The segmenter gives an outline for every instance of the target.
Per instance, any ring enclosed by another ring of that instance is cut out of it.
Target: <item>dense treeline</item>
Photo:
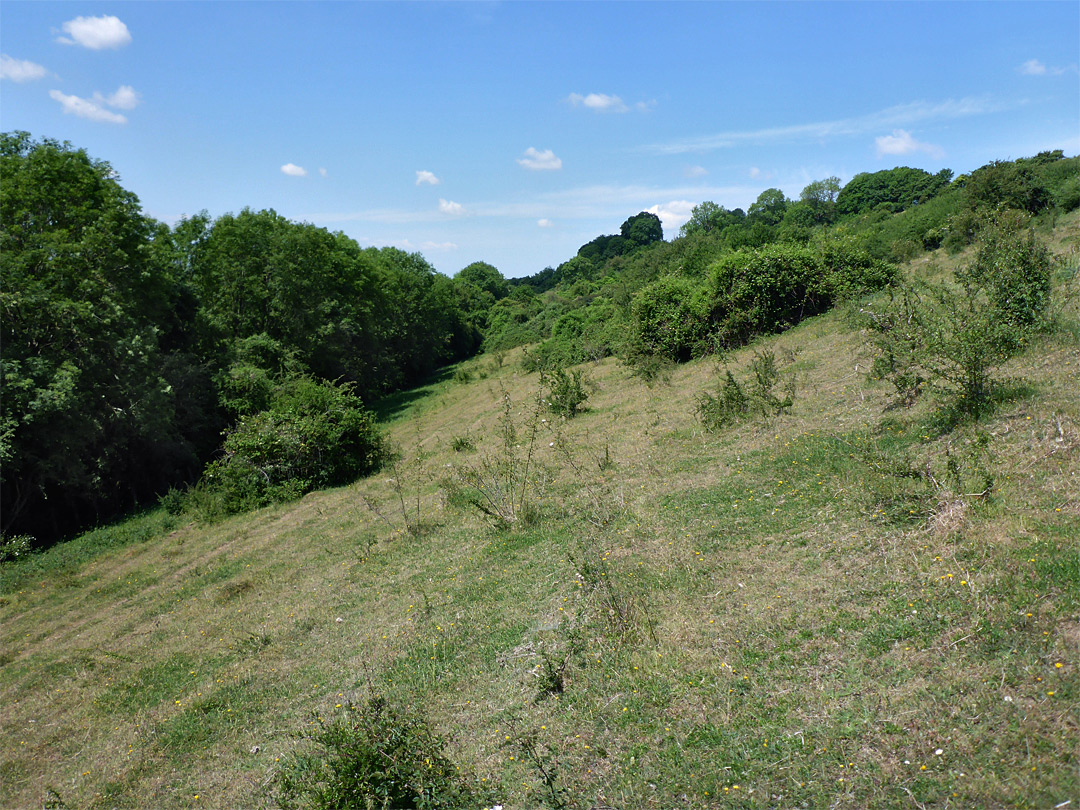
[[[677,238],[664,242],[660,219],[646,211],[626,219],[618,234],[598,236],[560,266],[509,282],[491,265],[478,261],[448,279],[415,253],[361,247],[348,237],[264,211],[186,218],[171,228],[144,215],[135,196],[122,188],[110,166],[71,146],[14,132],[0,141],[0,246],[3,388],[0,440],[2,531],[49,541],[162,495],[197,483],[184,498],[208,514],[228,513],[348,480],[375,468],[386,453],[366,403],[481,349],[493,352],[527,344],[526,368],[557,367],[615,354],[645,373],[658,362],[681,361],[788,327],[843,298],[893,282],[895,263],[938,246],[959,250],[977,238],[989,211],[1015,209],[1043,219],[1080,206],[1080,160],[1055,151],[1015,162],[994,162],[960,178],[903,167],[857,176],[843,187],[835,176],[809,184],[796,201],[768,188],[746,212],[706,202],[699,204]]]
[[[260,435],[283,435],[282,414],[293,414],[292,427],[311,422],[313,404],[323,400],[323,412],[356,409],[350,441],[366,440],[364,469],[377,457],[377,435],[360,416],[363,401],[419,380],[441,365],[472,354],[480,343],[483,314],[493,301],[491,292],[470,282],[484,277],[473,270],[453,280],[439,274],[419,255],[392,249],[361,249],[352,239],[310,225],[290,222],[272,211],[245,211],[213,220],[201,213],[170,228],[143,215],[136,196],[122,188],[110,166],[70,146],[13,132],[0,140],[0,244],[3,386],[0,450],[3,533],[29,533],[44,543],[197,480],[207,461],[234,457],[221,435],[228,429],[234,446],[258,424],[276,426]],[[345,440],[327,427],[328,414],[314,431],[294,433],[297,443],[256,471],[260,480],[273,481],[271,471],[299,462],[288,453],[309,445],[315,434]],[[299,476],[313,486],[326,482],[322,473]],[[306,391],[306,410],[295,407],[297,390]],[[266,492],[254,492],[253,502],[265,500]]]

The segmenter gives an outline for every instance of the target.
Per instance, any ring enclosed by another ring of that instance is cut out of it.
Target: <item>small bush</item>
[[[501,446],[495,454],[485,454],[475,462],[456,466],[451,474],[442,483],[446,504],[452,507],[472,510],[481,514],[499,529],[532,525],[540,520],[540,512],[534,499],[537,487],[537,478],[542,474],[536,455],[542,398],[538,395],[521,428],[514,419],[513,403],[508,394],[503,394],[503,411],[499,420]],[[520,435],[520,428],[524,429],[525,437]]]
[[[715,394],[706,391],[699,397],[696,411],[699,419],[707,430],[718,430],[756,414],[766,420],[783,414],[792,408],[795,389],[794,379],[790,377],[785,381],[774,352],[767,350],[763,352],[756,352],[751,363],[751,375],[745,386],[740,384],[728,369]],[[775,387],[784,382],[784,398],[776,396]]]
[[[385,698],[376,696],[359,705],[349,704],[344,712],[328,720],[317,718],[315,730],[302,736],[312,744],[308,751],[296,755],[280,777],[277,802],[284,809],[343,810],[347,808],[389,810],[432,810],[438,808],[482,807],[492,799],[475,779],[452,762],[445,753],[445,741],[412,711],[393,706]]]
[[[451,447],[454,452],[473,452],[477,449],[472,438],[467,435],[465,436],[459,436],[451,438]]]
[[[547,400],[549,410],[556,415],[569,419],[577,415],[583,407],[589,396],[585,388],[584,374],[579,370],[568,372],[562,367],[557,366],[549,372],[542,375],[542,384],[546,385],[549,390]]]
[[[749,411],[749,399],[738,382],[734,378],[730,370],[727,370],[724,379],[718,387],[717,393],[703,392],[698,399],[697,414],[704,427],[708,430],[719,430],[743,419]]]

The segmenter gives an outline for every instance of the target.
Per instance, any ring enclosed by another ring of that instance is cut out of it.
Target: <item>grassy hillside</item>
[[[273,807],[284,770],[313,745],[301,736],[378,694],[424,718],[446,741],[445,754],[505,808],[838,807],[1051,807],[1080,802],[1080,540],[1080,232],[1075,213],[1055,235],[1055,251],[1068,256],[1054,282],[1058,329],[1007,365],[1006,395],[979,425],[955,424],[930,393],[908,408],[890,408],[890,388],[866,375],[873,353],[848,312],[834,311],[731,355],[729,369],[744,380],[755,351],[772,350],[797,383],[791,412],[706,433],[695,415],[699,396],[719,384],[714,361],[683,364],[649,387],[613,360],[582,367],[592,383],[587,412],[561,421],[541,405],[539,375],[522,373],[517,354],[479,358],[381,406],[402,461],[377,477],[206,527],[154,511],[3,568],[0,722],[6,746],[0,771],[0,805],[7,807]],[[938,276],[959,260],[936,253],[905,269],[912,276]],[[514,520],[501,528],[474,503]],[[514,505],[500,498],[510,482]]]

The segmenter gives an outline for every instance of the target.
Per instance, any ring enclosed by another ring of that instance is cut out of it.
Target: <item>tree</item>
[[[48,541],[153,495],[195,463],[193,449],[175,429],[175,393],[164,377],[159,325],[170,322],[177,286],[155,260],[169,231],[143,215],[135,195],[121,188],[109,163],[92,159],[82,150],[50,140],[33,141],[26,132],[0,136],[0,245],[3,399],[0,426],[0,500],[4,532],[29,533]]]
[[[509,288],[505,279],[498,269],[486,262],[475,262],[460,270],[454,277],[455,281],[472,284],[479,289],[491,295],[493,301],[501,299],[509,293]]]
[[[762,192],[748,210],[747,218],[755,224],[759,223],[769,226],[774,226],[780,223],[790,202],[781,190],[775,188],[771,188]]]
[[[899,167],[872,173],[860,173],[844,186],[836,197],[836,215],[847,216],[871,211],[884,203],[889,203],[893,212],[902,211],[916,204],[922,204],[941,193],[952,181],[952,170],[944,169],[933,176],[924,170],[905,167]]]
[[[620,228],[620,233],[632,246],[641,247],[657,241],[663,241],[663,233],[661,219],[654,213],[642,212],[627,219]]]
[[[815,181],[807,185],[801,192],[800,201],[808,206],[813,214],[814,222],[821,225],[831,223],[835,217],[835,210],[836,200],[841,188],[840,179],[834,175],[823,180]]]

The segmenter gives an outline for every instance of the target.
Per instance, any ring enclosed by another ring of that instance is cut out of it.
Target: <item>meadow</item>
[[[994,406],[977,422],[958,418],[934,391],[900,408],[889,385],[868,375],[874,355],[854,301],[731,354],[672,366],[648,383],[614,358],[580,366],[588,395],[585,409],[569,420],[546,408],[551,391],[521,365],[521,350],[475,357],[377,408],[398,455],[394,466],[355,483],[209,524],[158,508],[2,566],[0,718],[5,750],[0,767],[0,806],[17,808],[276,807],[284,784],[317,748],[312,735],[381,698],[423,720],[482,806],[513,808],[1049,808],[1080,804],[1080,306],[1080,229],[1075,211],[1055,233],[1054,327],[1003,367]],[[707,431],[697,416],[702,392],[715,391],[726,369],[745,380],[756,353],[771,352],[795,392],[786,411]],[[938,278],[966,259],[935,251],[903,267],[908,278]]]

